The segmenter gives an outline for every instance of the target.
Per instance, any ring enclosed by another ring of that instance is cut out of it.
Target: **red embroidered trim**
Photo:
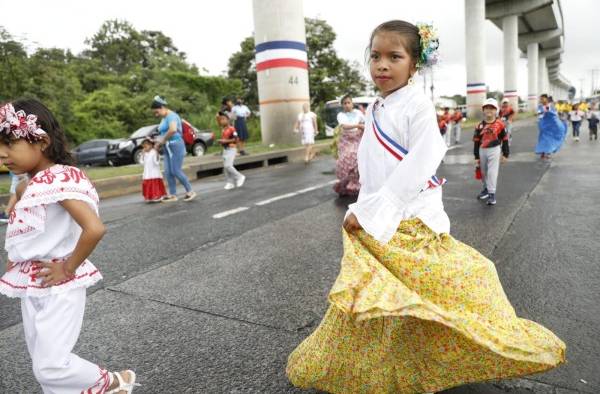
[[[7,233],[6,236],[7,239],[10,238],[24,234],[28,233],[35,230],[35,228],[31,226],[28,226],[24,229],[16,229],[12,231]]]
[[[104,369],[100,368],[100,375],[101,375],[97,382],[92,386],[86,390],[82,391],[81,394],[104,394],[108,388],[110,384],[110,380],[108,375],[108,371]],[[94,393],[93,389],[94,389],[99,386],[98,391]]]
[[[91,199],[96,203],[100,202],[97,197],[97,194],[85,189],[73,187],[61,187],[59,188],[55,188],[47,190],[36,194],[34,193],[24,195],[21,201],[25,201],[34,198],[38,198],[46,196],[51,195],[68,192],[72,192],[81,194],[86,196]]]
[[[60,286],[66,284],[75,280],[81,279],[85,277],[91,277],[99,272],[99,270],[97,270],[78,276],[77,276],[49,287],[47,286],[35,285],[31,285],[23,286],[14,284],[9,282],[2,278],[0,278],[0,283],[3,283],[12,288],[16,289],[25,290],[29,288],[46,289],[52,287]]]

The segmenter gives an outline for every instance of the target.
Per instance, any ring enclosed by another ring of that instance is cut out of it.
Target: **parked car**
[[[78,165],[113,165],[107,154],[108,150],[108,146],[112,143],[115,143],[115,140],[107,139],[96,139],[85,142],[74,148],[71,152],[75,160]]]
[[[141,145],[142,141],[147,137],[153,138],[158,136],[158,125],[151,125],[142,127],[136,131],[127,139],[116,140],[108,146],[108,156],[110,161],[117,165],[135,163],[141,163],[143,153]],[[206,149],[214,143],[214,133],[210,130],[199,130],[193,126],[186,120],[182,120],[183,136],[187,151],[195,156],[202,156],[206,151]]]

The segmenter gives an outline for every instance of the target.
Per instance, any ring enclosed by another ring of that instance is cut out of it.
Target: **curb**
[[[304,147],[281,149],[268,152],[236,157],[234,164],[238,170],[245,170],[271,166],[280,164],[298,162],[303,161],[304,155]],[[101,200],[135,193],[141,193],[142,174],[135,174],[95,180],[93,182]],[[220,176],[223,170],[223,165],[221,156],[215,156],[211,155],[198,158],[192,162],[185,163],[182,169],[192,182],[209,177]],[[318,154],[330,148],[331,141],[324,143],[315,143],[314,148]],[[0,197],[0,204],[5,205],[8,201],[10,194],[2,194]]]

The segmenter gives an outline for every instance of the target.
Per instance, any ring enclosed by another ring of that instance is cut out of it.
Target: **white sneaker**
[[[240,175],[242,176],[236,180],[236,184],[235,185],[236,187],[240,187],[243,186],[244,182],[245,182],[246,178],[244,175]]]
[[[236,187],[235,186],[233,183],[226,183],[226,185],[224,187],[225,190],[230,190]]]
[[[191,201],[192,200],[197,196],[196,192],[190,191],[192,192],[187,193],[184,198],[183,200],[187,202]]]

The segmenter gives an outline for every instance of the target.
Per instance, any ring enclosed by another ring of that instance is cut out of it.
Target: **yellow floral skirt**
[[[517,317],[501,286],[494,264],[478,252],[447,234],[437,235],[418,219],[402,221],[397,233],[387,245],[380,244],[362,230],[354,234],[344,233],[344,254],[339,275],[329,295],[330,306],[318,328],[289,355],[286,372],[292,384],[302,388],[314,388],[333,393],[413,393],[434,392],[466,383],[526,375],[551,369],[565,361],[565,344],[549,330],[534,322]]]

